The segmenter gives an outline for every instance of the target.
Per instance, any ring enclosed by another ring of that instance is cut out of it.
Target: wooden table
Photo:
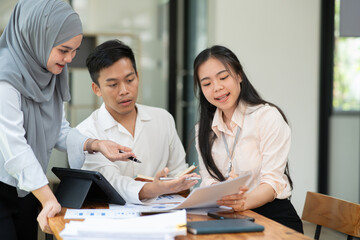
[[[255,222],[265,227],[264,232],[242,233],[216,234],[194,235],[189,233],[185,236],[177,236],[176,239],[179,240],[195,239],[196,240],[208,239],[213,240],[223,239],[252,240],[256,240],[263,239],[270,240],[274,239],[279,240],[311,240],[311,238],[299,233],[276,222],[263,216],[256,213],[250,210],[245,211],[241,214],[255,218]],[[59,234],[64,228],[66,223],[70,222],[70,219],[63,219],[67,208],[63,208],[60,213],[56,216],[49,219],[49,224],[57,240],[62,240]],[[201,221],[213,220],[215,219],[202,215],[187,214],[187,221]],[[86,208],[108,208],[108,204],[98,204],[96,205],[89,206]]]

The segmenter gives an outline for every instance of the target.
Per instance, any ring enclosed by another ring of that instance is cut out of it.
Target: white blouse
[[[231,154],[233,144],[238,126],[240,127],[240,134],[234,151],[234,155],[232,163],[232,169],[233,173],[238,175],[250,173],[252,177],[248,183],[249,192],[262,183],[267,183],[276,191],[276,198],[281,199],[288,198],[291,194],[291,189],[288,178],[284,173],[287,161],[291,143],[291,131],[289,127],[278,110],[274,107],[267,105],[247,106],[240,102],[232,117],[231,130],[228,129],[222,118],[222,111],[217,109],[213,118],[212,128],[216,135],[212,148],[212,156],[221,173],[225,176],[229,165],[229,161],[221,133],[223,132]],[[196,131],[196,146],[199,160],[200,174],[202,178],[202,186],[211,184],[217,182],[207,171],[199,150],[198,135],[198,125]]]
[[[19,196],[23,198],[27,193],[42,187],[48,183],[46,176],[31,147],[27,143],[25,136],[25,130],[23,127],[23,113],[21,110],[21,93],[6,81],[0,81],[0,181],[12,186],[17,187]],[[68,157],[69,163],[71,168],[81,168],[84,160],[84,154],[83,147],[87,137],[80,134],[77,130],[70,127],[68,122],[63,114],[62,124],[58,139],[55,148],[69,153]]]

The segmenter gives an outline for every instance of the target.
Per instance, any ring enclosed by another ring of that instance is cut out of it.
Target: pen
[[[169,180],[174,180],[178,178],[176,177],[177,178],[169,177],[160,177],[160,180],[164,180],[162,181]],[[199,180],[202,178],[196,177],[190,177],[188,178],[184,179],[186,180]]]
[[[141,161],[136,158],[135,158],[131,156],[132,157],[127,158],[130,160],[138,163],[141,163]],[[124,151],[120,150],[119,151],[120,153],[124,153]]]

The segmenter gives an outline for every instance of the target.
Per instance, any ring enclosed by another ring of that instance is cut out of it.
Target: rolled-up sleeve
[[[284,178],[284,174],[291,143],[291,132],[290,128],[276,108],[267,106],[260,118],[258,118],[258,132],[260,140],[260,150],[262,153],[262,164],[260,182],[269,184],[275,191],[278,197],[288,185]]]
[[[29,148],[24,151],[17,154],[8,159],[5,163],[4,167],[7,172],[17,180],[17,187],[22,190],[30,192],[39,188],[49,183],[43,171],[32,150]]]

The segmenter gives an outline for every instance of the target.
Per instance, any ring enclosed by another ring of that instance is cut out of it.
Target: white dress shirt
[[[25,136],[25,130],[23,127],[23,113],[21,110],[21,93],[6,81],[0,81],[0,181],[12,186],[17,187],[19,196],[26,196],[25,192],[18,189],[28,192],[35,190],[49,183],[46,176],[31,147],[27,143]],[[62,124],[58,139],[55,147],[62,151],[68,151],[69,163],[71,168],[81,168],[84,158],[83,146],[87,138],[79,133],[77,130],[70,127],[63,114]]]
[[[248,183],[249,192],[262,183],[267,183],[276,191],[276,198],[281,199],[288,198],[291,194],[291,190],[288,178],[284,173],[287,161],[291,143],[291,131],[288,125],[284,120],[279,111],[274,107],[267,105],[247,106],[240,102],[233,115],[231,125],[232,129],[229,130],[223,120],[221,110],[217,109],[214,115],[212,126],[217,138],[215,140],[212,147],[212,156],[221,173],[225,176],[228,169],[229,160],[221,134],[223,132],[231,153],[238,125],[240,128],[240,133],[239,138],[235,147],[232,168],[233,173],[238,175],[250,173],[252,177]],[[201,186],[209,185],[218,181],[207,172],[199,150],[198,137],[196,137],[196,146],[198,153],[200,173],[202,180]],[[196,128],[196,136],[198,136],[198,125]]]
[[[185,152],[176,130],[173,118],[168,112],[163,109],[136,104],[137,112],[134,137],[119,123],[114,119],[106,109],[104,103],[100,108],[92,113],[90,116],[77,126],[80,132],[89,137],[104,140],[111,140],[124,146],[130,147],[137,157],[142,163],[138,163],[131,161],[123,161],[109,162],[101,153],[87,154],[83,168],[87,170],[99,171],[108,180],[124,199],[126,202],[135,203],[142,203],[139,199],[139,192],[145,183],[132,179],[139,174],[153,177],[158,172],[167,166],[169,169],[169,176],[172,176],[186,169],[187,165],[185,162]]]

